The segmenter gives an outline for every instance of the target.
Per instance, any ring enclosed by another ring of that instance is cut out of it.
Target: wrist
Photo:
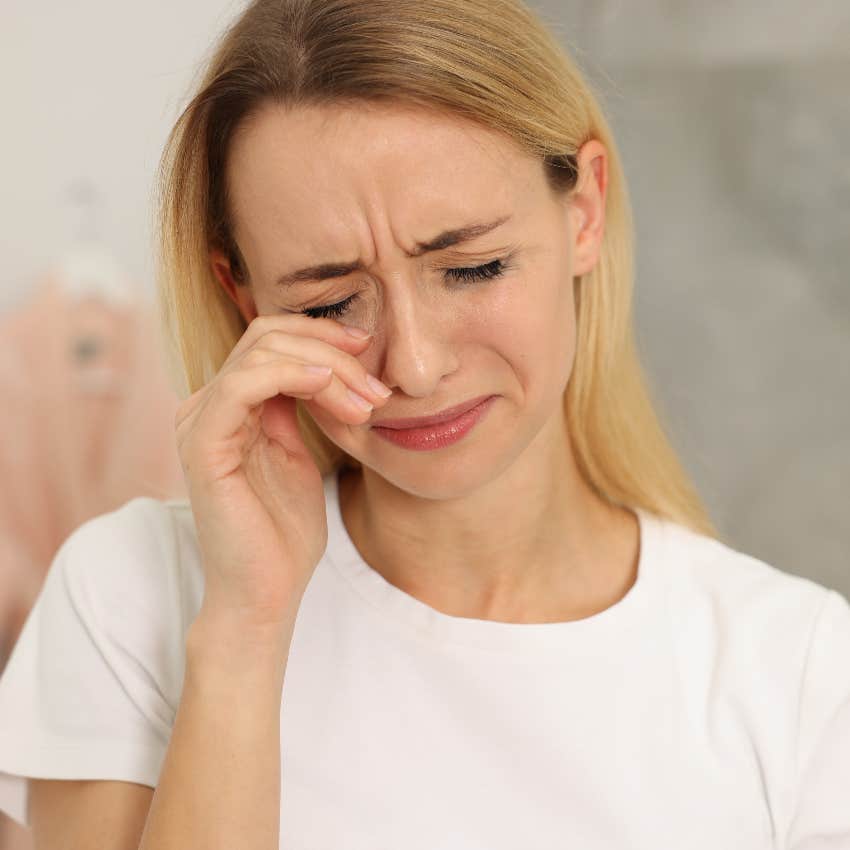
[[[186,638],[186,658],[195,664],[212,662],[239,670],[258,666],[265,669],[283,666],[287,658],[294,628],[295,618],[260,624],[255,621],[249,621],[232,611],[207,609],[202,609],[189,627]]]

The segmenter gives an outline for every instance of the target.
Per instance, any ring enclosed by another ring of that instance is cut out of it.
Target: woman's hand
[[[332,319],[289,314],[259,316],[252,321],[213,380],[180,404],[176,417],[177,444],[198,535],[206,582],[202,610],[208,618],[222,617],[243,627],[263,631],[292,626],[305,588],[327,545],[327,521],[321,473],[299,434],[295,398],[312,399],[347,424],[364,424],[372,411],[359,407],[348,393],[350,389],[377,407],[387,400],[368,386],[367,372],[355,356],[366,349],[369,340],[350,335],[344,325]],[[329,366],[333,372],[323,375],[307,368]]]

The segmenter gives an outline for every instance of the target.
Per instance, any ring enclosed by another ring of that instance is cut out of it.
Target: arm
[[[280,712],[284,674],[292,633],[292,625],[283,633],[261,636],[241,630],[235,622],[207,621],[199,617],[189,629],[184,687],[160,779],[152,801],[139,850],[224,850],[239,846],[243,850],[277,850],[279,845],[281,776],[280,771]]]

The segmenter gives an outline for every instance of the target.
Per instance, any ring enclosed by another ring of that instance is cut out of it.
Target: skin
[[[210,257],[217,276],[246,319],[335,303],[357,292],[358,299],[338,321],[372,330],[373,340],[356,358],[394,394],[361,425],[344,424],[314,399],[304,402],[326,436],[363,464],[362,472],[347,473],[340,481],[341,512],[352,541],[368,564],[389,582],[441,612],[456,616],[519,623],[557,622],[588,617],[617,603],[636,581],[640,528],[634,512],[608,505],[591,491],[577,471],[565,425],[562,400],[575,360],[576,323],[573,282],[597,263],[604,227],[607,156],[603,144],[591,139],[579,151],[580,182],[569,201],[554,198],[546,185],[541,163],[493,131],[451,116],[399,105],[300,107],[292,112],[270,104],[246,123],[234,139],[228,166],[235,237],[252,276],[250,287],[235,287],[226,258],[215,250]],[[377,419],[431,414],[485,393],[498,396],[487,417],[459,442],[433,452],[408,451],[385,441],[368,428]],[[413,259],[405,253],[444,230],[508,214],[512,220],[473,242]],[[273,284],[284,273],[320,262],[365,262],[366,272],[282,289]],[[444,269],[481,265],[512,254],[503,277],[469,283],[444,277]]]

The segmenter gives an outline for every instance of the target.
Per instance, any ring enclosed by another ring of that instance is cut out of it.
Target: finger
[[[232,349],[218,371],[218,375],[230,368],[263,339],[268,333],[282,331],[303,338],[322,338],[326,343],[350,352],[361,353],[367,346],[372,337],[360,338],[350,335],[346,326],[328,317],[314,318],[299,314],[268,314],[255,317]],[[195,412],[204,404],[211,381],[183,401],[176,412],[175,429],[190,415]]]
[[[292,391],[311,394],[318,392],[332,380],[332,374],[321,374],[308,370],[304,364],[291,360],[277,360],[247,369],[235,369],[215,379],[204,403],[180,423],[177,436],[178,450],[184,451],[190,435],[194,444],[203,445],[205,450],[214,451],[224,443],[231,440],[259,404],[278,394],[289,395]]]
[[[321,386],[318,390],[311,388],[306,392],[298,393],[308,399],[312,399],[323,406],[344,423],[351,424],[362,424],[371,413],[374,406],[369,399],[362,396],[337,374],[333,373],[331,381]],[[279,367],[282,358],[288,362],[293,362],[306,367],[314,364],[305,363],[296,358],[289,358],[276,352],[265,349],[254,349],[245,356],[241,362],[245,364],[242,368],[248,370]],[[292,395],[297,391],[292,390],[281,394]]]
[[[383,405],[390,393],[380,393],[377,388],[380,384],[354,355],[339,349],[323,340],[310,337],[295,336],[287,332],[273,330],[264,335],[261,342],[245,353],[237,363],[239,367],[246,365],[258,365],[265,361],[266,352],[270,351],[279,356],[284,355],[301,362],[330,366],[336,376],[348,384],[353,391],[366,399],[374,406]],[[377,386],[370,385],[370,379],[376,382]]]
[[[370,341],[371,337],[360,339],[349,334],[346,326],[330,317],[314,318],[298,313],[270,314],[258,316],[253,319],[233,348],[222,366],[228,365],[239,358],[248,350],[258,343],[263,336],[272,331],[282,331],[292,335],[308,338],[319,338],[330,344],[348,351],[362,352]]]

